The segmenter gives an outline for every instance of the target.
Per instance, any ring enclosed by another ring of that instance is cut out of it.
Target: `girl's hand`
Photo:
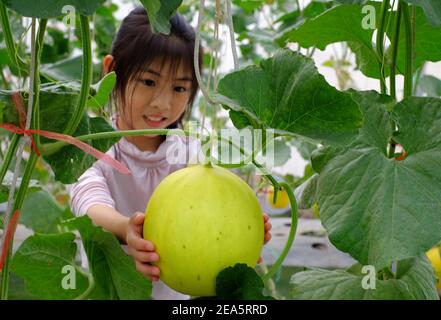
[[[264,244],[265,244],[271,239],[271,235],[270,231],[272,226],[270,222],[269,223],[269,218],[268,214],[264,213],[263,212],[264,228],[265,231],[264,236]],[[264,258],[260,257],[257,263],[259,263],[263,261],[263,259]]]
[[[264,236],[264,244],[265,244],[271,239],[271,235],[270,231],[272,227],[271,223],[269,222],[269,218],[268,214],[264,213],[263,212],[264,226],[265,233]]]
[[[143,226],[145,215],[137,211],[129,220],[127,227],[126,237],[126,241],[128,248],[128,252],[135,260],[137,270],[152,281],[159,281],[160,270],[159,267],[150,264],[159,260],[159,255],[155,251],[153,243],[143,239]]]

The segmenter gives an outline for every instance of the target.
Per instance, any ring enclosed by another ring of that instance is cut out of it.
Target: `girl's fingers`
[[[147,240],[145,240],[139,236],[132,234],[127,238],[128,245],[138,251],[154,251],[155,248],[154,247],[153,243]]]
[[[257,262],[257,263],[261,263],[263,260],[262,256],[261,258],[260,256]]]
[[[136,212],[134,215],[133,222],[137,225],[143,225],[144,221],[145,215],[139,212]]]
[[[159,255],[155,252],[151,252],[137,251],[132,254],[135,259],[140,262],[147,263],[155,262],[159,261]]]
[[[135,212],[137,213],[133,214],[129,221],[129,227],[137,234],[142,235],[143,231],[144,218],[145,218],[144,214],[143,214],[139,212]]]
[[[271,238],[271,234],[270,233],[266,233],[264,237],[264,243],[266,244]]]
[[[160,271],[159,267],[155,266],[153,266],[136,261],[136,266],[137,270],[145,276],[153,280],[156,278],[159,279]]]
[[[270,231],[272,227],[271,223],[267,222],[266,224],[265,222],[265,232],[269,232]]]
[[[263,214],[264,222],[266,223],[269,219],[269,218],[268,214],[264,213]]]

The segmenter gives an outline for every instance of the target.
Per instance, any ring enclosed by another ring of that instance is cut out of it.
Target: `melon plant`
[[[161,280],[174,289],[183,293],[195,296],[215,296],[216,277],[220,271],[237,263],[244,263],[253,268],[256,264],[263,246],[264,234],[264,225],[260,206],[253,190],[238,176],[226,169],[210,165],[195,165],[177,171],[166,177],[155,190],[147,206],[144,227],[144,238],[153,243],[161,259],[155,264],[161,268]]]

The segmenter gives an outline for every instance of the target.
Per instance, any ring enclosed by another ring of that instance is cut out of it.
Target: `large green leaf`
[[[441,27],[435,27],[430,24],[421,8],[417,7],[416,12],[415,48],[414,71],[415,71],[423,65],[425,61],[430,61],[435,62],[441,60],[441,47],[437,44],[441,43]],[[399,42],[397,62],[398,68],[400,70],[405,70],[405,57],[406,47],[404,22],[402,22]],[[392,38],[392,27],[387,31],[389,38]],[[395,14],[391,20],[391,26],[394,26]],[[389,56],[390,52],[390,48],[387,53]]]
[[[403,0],[411,4],[413,4],[422,7],[427,17],[432,25],[440,27],[441,25],[441,1],[437,0]],[[364,4],[368,2],[368,0],[334,0],[337,2],[344,4]]]
[[[67,217],[73,218],[73,214],[56,203],[55,199],[46,191],[40,191],[29,194],[25,200],[22,209],[22,213],[20,217],[20,222],[24,224],[26,227],[30,228],[39,233],[56,233],[60,232],[60,226],[62,221]]]
[[[183,0],[140,0],[146,9],[153,32],[157,33],[170,34],[170,25],[169,21],[171,17],[175,14],[178,8],[181,4]]]
[[[441,119],[441,100],[432,98],[409,98],[396,105],[392,114],[398,125],[400,131],[394,138],[406,149],[407,157],[401,162],[386,157],[386,146],[391,134],[387,111],[390,107],[390,102],[380,97],[372,99],[373,92],[357,94],[357,99],[364,114],[365,124],[358,139],[348,148],[321,154],[317,163],[320,171],[317,197],[323,224],[329,234],[331,242],[339,249],[349,253],[361,263],[384,267],[392,262],[415,256],[429,249],[441,239],[441,220],[439,214],[441,210],[441,160]]]
[[[135,263],[133,258],[129,256],[122,250],[121,245],[114,235],[103,230],[102,228],[94,226],[88,215],[65,222],[68,227],[79,230],[85,248],[89,263],[90,268],[95,280],[95,287],[94,291],[91,295],[92,298],[99,299],[149,299],[151,292],[151,282],[138,272],[135,267]]]
[[[375,289],[364,289],[362,285],[363,279],[366,275],[359,272],[354,273],[342,270],[331,270],[315,269],[297,273],[291,278],[290,285],[290,295],[293,299],[316,300],[423,300],[439,300],[435,285],[436,279],[431,266],[426,257],[422,256],[417,258],[398,262],[397,274],[395,278],[384,280],[376,279],[375,284]]]
[[[44,156],[44,158],[50,165],[55,174],[55,179],[65,184],[74,183],[88,168],[92,166],[97,159],[86,153],[73,145],[67,145],[54,154],[48,156]],[[115,131],[107,122],[106,120],[100,117],[90,118],[88,116],[84,115],[82,120],[75,133],[74,136],[103,132]],[[104,139],[94,140],[89,143],[91,145],[95,148],[103,152],[107,151],[112,145],[118,141],[118,137],[111,139]]]
[[[264,296],[262,292],[264,287],[263,281],[254,269],[244,264],[237,263],[233,266],[228,267],[222,270],[218,275],[216,279],[216,296],[221,299],[251,300],[270,300],[274,298],[268,296]]]
[[[315,174],[306,181],[303,183],[305,184],[300,187],[298,187],[303,189],[300,195],[300,198],[298,202],[298,208],[301,209],[307,209],[312,208],[315,202],[316,202],[317,184],[318,180],[318,176],[319,175]]]
[[[97,45],[97,52],[98,58],[103,57],[108,54],[111,50],[113,39],[117,31],[117,27],[118,21],[113,14],[118,11],[118,6],[114,3],[107,2],[106,4],[98,9],[96,13],[94,23],[95,37],[95,41]]]
[[[91,15],[103,4],[105,0],[34,0],[30,6],[29,0],[1,0],[7,7],[26,17],[49,18],[58,17],[64,15],[63,8],[68,5],[74,6],[82,15]]]
[[[299,27],[291,31],[284,35],[289,41],[297,42],[303,47],[316,47],[323,50],[330,44],[338,42],[347,42],[352,51],[356,54],[357,66],[367,77],[380,78],[379,68],[380,60],[376,52],[372,42],[373,36],[375,29],[367,28],[362,25],[362,21],[368,18],[367,14],[362,11],[359,5],[349,5],[341,5],[330,9],[321,15],[313,19],[308,20]],[[441,41],[441,29],[435,27],[430,25],[421,9],[417,7],[416,24],[416,40],[414,67],[415,70],[422,66],[425,61],[437,61],[441,60],[441,47],[435,45]],[[401,31],[397,63],[397,72],[403,74],[405,67],[405,34]],[[392,39],[396,14],[394,12],[386,14],[387,31],[388,37]],[[388,50],[386,59],[384,59],[385,66],[384,71],[385,76],[388,76],[390,69],[390,50]],[[375,2],[368,3],[375,8],[376,22],[380,21],[380,7],[381,3]]]
[[[40,97],[40,129],[60,133],[64,130],[75,108],[78,95],[79,84],[75,82],[66,82],[55,84],[46,84],[41,86]],[[44,158],[50,165],[55,174],[56,180],[66,184],[77,182],[78,177],[97,160],[76,147],[71,145],[67,145],[54,154],[44,156]],[[77,136],[94,133],[110,131],[114,131],[111,125],[103,118],[99,117],[91,118],[85,113],[78,127],[73,136]],[[9,123],[18,124],[18,119],[17,114],[11,100],[11,91],[0,91],[0,102],[4,102],[7,107],[3,115],[4,121]],[[94,140],[89,143],[102,152],[106,152],[112,145],[118,141],[118,138]],[[112,84],[106,83],[103,89],[99,86],[99,96],[102,103],[105,95]],[[51,143],[55,141],[53,140],[41,137],[42,143]]]
[[[80,81],[82,74],[82,56],[75,56],[60,60],[54,63],[42,64],[40,72],[44,76],[55,81],[65,82],[68,81]],[[93,63],[93,81],[98,82],[101,76],[101,64],[97,63]]]
[[[304,48],[315,47],[324,50],[327,45],[338,42],[347,42],[356,55],[358,67],[366,76],[379,78],[379,68],[378,66],[380,61],[372,45],[372,39],[374,30],[369,28],[363,28],[362,23],[366,16],[362,11],[358,5],[350,5],[348,4],[335,7],[328,10],[324,13],[310,20],[306,20],[304,24],[284,35],[287,40],[293,42],[297,42]],[[377,20],[380,19],[380,4],[375,2],[369,3],[374,6]]]
[[[81,55],[76,57],[63,59],[53,63],[46,64],[42,64],[41,71],[44,75],[49,77],[55,80],[64,81],[73,80],[77,80],[81,79],[81,69],[82,59]]]
[[[41,127],[48,131],[57,132],[62,132],[73,112],[76,102],[77,92],[71,88],[58,85],[48,87],[40,97],[41,113]],[[79,176],[93,164],[97,159],[85,153],[73,145],[67,145],[54,154],[43,157],[50,165],[55,174],[56,180],[66,184],[76,182]],[[77,136],[94,133],[109,131],[115,131],[104,119],[99,117],[91,118],[84,113],[82,120],[79,125],[73,136]],[[107,139],[93,140],[90,144],[99,150],[105,152],[119,139]],[[52,140],[46,139],[42,139],[42,141],[53,142]]]
[[[278,133],[296,135],[302,135],[328,143],[344,144],[349,142],[356,136],[361,125],[361,115],[357,106],[348,93],[341,92],[329,85],[316,69],[313,60],[305,57],[288,49],[281,49],[276,52],[274,57],[261,61],[260,66],[250,66],[227,75],[219,83],[218,90],[220,94],[216,97],[225,105],[234,110],[243,113],[254,127],[274,128]]]
[[[27,290],[32,294],[44,299],[73,299],[85,292],[89,285],[88,280],[79,267],[75,264],[75,258],[77,247],[74,241],[76,236],[71,233],[62,233],[64,234],[49,235],[37,234],[30,237],[25,240],[16,253],[13,259],[12,268],[13,272],[25,280]],[[63,278],[75,274],[75,289],[63,288]],[[64,271],[65,266],[72,266],[74,273]]]

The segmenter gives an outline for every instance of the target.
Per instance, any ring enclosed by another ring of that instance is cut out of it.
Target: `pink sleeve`
[[[73,213],[77,216],[86,214],[88,209],[93,205],[98,204],[106,205],[112,208],[115,208],[115,203],[110,194],[106,179],[103,175],[101,168],[95,164],[81,175],[77,182],[67,187],[70,197],[70,203]]]

